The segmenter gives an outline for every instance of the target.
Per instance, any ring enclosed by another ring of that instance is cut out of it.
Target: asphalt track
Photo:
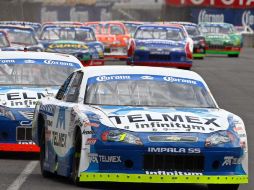
[[[249,152],[249,185],[242,185],[238,190],[254,190],[254,99],[254,49],[243,49],[242,53],[239,58],[229,58],[225,56],[211,56],[207,57],[203,60],[195,60],[194,63],[193,70],[199,73],[205,79],[219,106],[240,116],[244,121],[247,129]],[[207,190],[206,186],[202,185],[178,185],[144,184],[100,183],[87,183],[82,188],[74,186],[68,179],[61,177],[55,177],[48,179],[46,179],[41,176],[38,160],[38,155],[28,154],[4,154],[0,153],[0,190],[73,190],[77,189],[94,190],[122,190],[143,189],[178,190]]]

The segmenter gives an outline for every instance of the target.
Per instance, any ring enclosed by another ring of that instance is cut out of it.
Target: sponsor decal
[[[204,173],[192,172],[176,171],[170,171],[172,172],[164,171],[146,171],[144,172],[148,175],[193,175],[193,176],[197,175],[198,176],[202,176],[203,174]]]
[[[200,148],[175,148],[169,147],[171,148],[161,147],[158,148],[154,147],[148,147],[148,152],[155,153],[183,153],[196,154],[201,153],[201,152]]]
[[[137,130],[142,129],[148,129],[159,128],[168,129],[164,131],[176,130],[195,131],[214,131],[215,128],[221,128],[221,126],[217,122],[217,118],[203,118],[195,116],[187,115],[160,113],[148,114],[123,115],[109,115],[109,117],[113,123],[117,126],[117,125],[121,125],[134,124],[134,125]]]
[[[90,153],[88,157],[89,157],[90,164],[91,163],[120,163],[122,162],[120,156],[113,156],[99,155],[95,153]]]
[[[155,78],[151,76],[141,76],[140,78],[144,80],[153,80]]]
[[[52,131],[53,145],[55,146],[62,147],[66,147],[66,144],[67,134],[61,133],[60,132]]]
[[[178,78],[169,76],[165,76],[167,77],[163,77],[164,80],[170,82],[176,82],[181,83],[192,84],[197,85],[197,81],[189,79]]]
[[[85,144],[88,145],[94,145],[97,141],[97,139],[95,138],[88,138]]]
[[[84,123],[84,127],[99,127],[99,124],[98,124],[94,122],[85,121]]]
[[[242,158],[237,158],[233,156],[225,156],[224,159],[224,163],[223,161],[222,166],[228,166],[237,165],[241,164],[242,160]]]
[[[200,11],[198,17],[198,23],[207,22],[224,22],[224,14],[213,14],[207,13],[207,11],[203,9],[203,10]]]
[[[0,59],[0,63],[5,63],[6,64],[11,63],[15,63],[15,60],[5,59]]]
[[[108,76],[100,76],[95,79],[98,81],[102,81],[117,80],[129,80],[132,78],[130,76],[126,75],[112,75]]]
[[[89,135],[95,134],[94,131],[89,131],[83,130],[82,134]]]
[[[24,63],[30,64],[31,62],[32,64],[35,63],[37,62],[34,60],[28,59],[30,60],[24,60]]]
[[[44,63],[50,65],[56,65],[67,66],[74,67],[74,63],[61,61],[49,60],[44,60]]]
[[[199,137],[188,136],[184,136],[168,135],[155,135],[151,136],[148,136],[149,141],[152,142],[197,142],[198,138]]]
[[[88,47],[86,45],[82,44],[51,44],[47,47],[51,49],[58,48],[59,49],[66,48],[81,49],[88,49]]]
[[[247,7],[252,8],[254,5],[254,0],[166,0],[166,3],[170,5],[181,6],[204,6],[211,7],[228,8],[249,8]]]
[[[254,25],[254,15],[250,13],[252,12],[250,11],[244,11],[244,12],[242,16],[242,25],[245,26],[249,26]]]
[[[28,107],[32,106],[32,107],[36,105],[38,99],[41,99],[45,97],[44,93],[24,92],[10,92],[12,93],[8,93],[0,94],[0,97],[6,97],[8,102],[9,102],[11,107],[21,106],[25,106]]]

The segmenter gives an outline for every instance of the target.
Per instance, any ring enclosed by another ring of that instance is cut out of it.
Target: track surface
[[[242,185],[239,190],[254,190],[254,99],[254,49],[244,49],[239,58],[230,58],[223,56],[211,56],[207,57],[203,60],[195,60],[194,63],[193,70],[199,73],[205,79],[220,107],[232,112],[242,117],[245,123],[247,129],[249,148],[249,185]],[[200,185],[162,185],[140,184],[121,184],[109,183],[86,184],[82,188],[74,186],[68,179],[60,177],[56,177],[49,179],[45,179],[40,174],[39,162],[34,169],[27,168],[27,164],[30,167],[32,160],[38,160],[38,156],[34,155],[15,154],[13,155],[0,154],[0,190],[52,190],[70,190],[81,189],[92,190],[103,189],[108,190],[141,189],[159,189],[182,190],[192,189],[197,190],[207,190],[206,186]]]

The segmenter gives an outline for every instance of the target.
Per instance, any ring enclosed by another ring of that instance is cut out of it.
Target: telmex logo
[[[199,23],[204,22],[224,22],[224,15],[222,14],[209,14],[205,11],[207,10],[201,10],[199,13],[198,17],[198,21]]]
[[[126,80],[131,79],[131,77],[126,75],[118,75],[114,76],[100,76],[96,78],[97,81],[101,81],[116,80]]]
[[[244,11],[243,15],[242,16],[242,25],[245,26],[249,26],[254,24],[254,15],[251,14],[251,11]]]
[[[47,47],[53,49],[55,48],[59,48],[59,49],[63,48],[67,48],[82,49],[88,49],[88,47],[86,45],[82,44],[52,44]]]

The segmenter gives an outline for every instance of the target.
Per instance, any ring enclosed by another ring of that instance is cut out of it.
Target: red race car
[[[116,21],[106,21],[104,22],[88,22],[84,24],[93,28],[94,28],[96,35],[97,39],[104,44],[104,57],[106,58],[121,59],[127,59],[127,52],[130,35],[124,24],[120,22]]]

